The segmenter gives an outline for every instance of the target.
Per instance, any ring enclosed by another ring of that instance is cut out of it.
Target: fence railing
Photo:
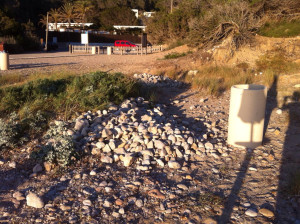
[[[69,45],[69,52],[72,53],[78,53],[97,54],[106,54],[107,52],[107,48],[110,47],[111,49],[111,53],[113,54],[126,55],[144,55],[156,53],[160,52],[164,50],[162,45],[154,46],[140,47],[142,46],[132,47],[125,47],[105,46],[98,46],[78,45]]]

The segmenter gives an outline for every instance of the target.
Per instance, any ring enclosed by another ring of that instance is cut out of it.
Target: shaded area
[[[248,150],[244,158],[244,160],[237,175],[236,179],[232,187],[231,192],[227,198],[222,214],[219,218],[219,219],[218,223],[222,224],[224,223],[225,224],[230,222],[231,215],[233,211],[233,207],[235,206],[239,199],[239,194],[243,184],[246,176],[253,152],[253,150]]]
[[[32,68],[49,67],[55,66],[68,65],[73,65],[78,63],[66,63],[58,64],[42,63],[34,63],[32,64],[16,64],[10,65],[10,69],[14,70],[28,68]]]
[[[285,134],[285,138],[282,155],[278,186],[277,191],[275,214],[275,223],[279,224],[284,222],[295,223],[300,223],[300,149],[300,96],[300,92],[295,91],[292,95],[284,98],[284,102],[282,110],[288,112],[288,128]],[[286,220],[286,213],[290,214],[289,220]]]
[[[231,116],[233,116],[229,122],[234,122],[232,127],[237,128],[242,128],[238,130],[247,134],[240,134],[233,129],[231,135],[231,141],[239,139],[236,138],[245,138],[250,140],[246,142],[236,142],[234,143],[241,146],[255,148],[262,143],[257,141],[261,136],[254,136],[256,129],[259,133],[261,127],[259,124],[264,121],[265,117],[264,111],[256,107],[265,106],[260,104],[262,104],[266,96],[263,89],[259,86],[254,86],[253,88],[249,87],[242,92],[232,92],[232,94],[236,94],[237,96],[231,95],[231,99],[230,107],[235,107],[234,103],[239,103],[239,109],[237,114],[233,114],[236,112],[235,109],[230,109]],[[252,157],[255,150],[248,148],[244,160],[241,165],[235,181],[231,189],[231,191],[228,197],[221,215],[219,218],[219,223],[229,223],[233,209],[239,199],[239,194],[243,185],[250,163]],[[242,93],[241,102],[236,102],[231,100],[239,100],[238,94]],[[276,81],[272,85],[271,89],[276,92]],[[255,93],[253,91],[251,94],[251,90],[260,91]],[[236,119],[241,119],[241,121],[236,121]],[[254,126],[257,122],[257,127],[255,128]],[[248,125],[244,124],[250,124],[250,130]]]
[[[264,126],[264,137],[267,130],[270,120],[271,115],[273,110],[278,107],[277,96],[277,90],[278,76],[275,76],[272,84],[268,91],[267,98],[266,108],[266,112]]]

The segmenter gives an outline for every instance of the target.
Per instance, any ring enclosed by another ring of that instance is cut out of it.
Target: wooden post
[[[72,47],[73,46],[69,45],[69,53],[72,53]]]

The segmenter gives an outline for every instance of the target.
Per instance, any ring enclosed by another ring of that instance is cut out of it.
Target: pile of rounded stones
[[[225,156],[227,149],[224,139],[224,131],[205,122],[206,126],[201,127],[182,120],[176,115],[168,114],[165,105],[158,104],[153,108],[149,107],[149,102],[140,97],[126,100],[119,106],[111,105],[109,109],[95,112],[88,112],[83,114],[76,119],[75,124],[69,124],[72,128],[67,130],[68,135],[72,135],[77,147],[86,152],[96,156],[100,156],[101,162],[110,164],[118,161],[126,167],[136,165],[136,169],[144,171],[150,170],[156,166],[178,169],[195,157],[202,157],[207,155],[215,157]],[[195,131],[191,130],[193,127]]]
[[[165,87],[183,87],[185,84],[182,82],[175,80],[173,80],[165,76],[160,76],[144,73],[142,74],[134,74],[133,77],[137,79],[140,83],[150,86]]]

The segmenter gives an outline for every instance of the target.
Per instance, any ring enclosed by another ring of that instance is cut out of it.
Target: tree
[[[61,7],[60,12],[61,10],[61,19],[68,22],[68,27],[70,27],[71,22],[77,17],[74,10],[74,5],[71,3],[66,3]]]
[[[20,28],[20,24],[15,21],[15,19],[7,17],[5,13],[0,10],[0,28],[1,26],[0,32],[0,36],[4,36],[15,35],[19,33]]]
[[[103,10],[100,14],[100,21],[104,28],[110,28],[114,25],[138,25],[138,21],[136,17],[135,16],[134,12],[132,12],[130,8],[126,7],[115,7],[113,8],[109,8],[105,10]]]
[[[90,12],[93,7],[91,0],[80,0],[76,1],[74,6],[74,10],[80,19],[81,23],[86,23],[87,21],[87,13]]]
[[[60,14],[59,10],[55,9],[51,9],[49,13],[50,19],[52,21],[55,23],[55,30],[57,30],[57,24],[61,16],[61,12]]]

